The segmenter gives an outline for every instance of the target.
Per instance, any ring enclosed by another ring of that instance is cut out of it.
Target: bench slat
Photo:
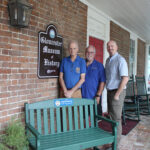
[[[73,127],[72,118],[72,107],[68,107],[68,111],[69,119],[69,131],[72,131]]]
[[[67,130],[67,125],[66,112],[66,107],[64,107],[62,108],[63,114],[63,132],[66,132]]]
[[[54,120],[55,120],[54,117],[54,108],[50,108],[50,133],[53,134],[55,133]]]
[[[90,115],[91,127],[94,127],[94,116],[93,105],[90,105]]]
[[[89,106],[85,105],[85,116],[86,128],[89,128],[89,118],[88,111],[88,107]]]
[[[44,134],[48,134],[48,118],[47,109],[45,109],[43,110],[44,118]]]
[[[75,130],[78,130],[78,115],[77,106],[75,106],[74,109],[74,118]]]
[[[61,131],[61,127],[60,114],[60,108],[56,108],[56,119],[57,129],[57,133],[60,133]]]
[[[80,128],[83,129],[84,128],[84,124],[83,111],[83,106],[79,106],[79,110],[80,118]]]
[[[39,133],[42,133],[42,131],[41,128],[42,130],[41,125],[41,110],[39,109],[37,109],[37,128]]]
[[[97,116],[97,106],[95,103],[94,107],[95,105],[95,111],[94,112],[95,114],[93,115]],[[99,121],[98,120],[98,118],[96,116],[95,122]],[[96,127],[98,127],[98,123],[96,123]],[[96,103],[96,99],[95,102]]]

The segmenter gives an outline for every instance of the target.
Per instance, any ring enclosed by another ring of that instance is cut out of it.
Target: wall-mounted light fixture
[[[26,27],[28,26],[30,18],[30,15],[32,10],[32,6],[25,0],[10,0],[8,3],[8,7],[10,18],[10,24],[13,26],[15,26],[19,28]]]

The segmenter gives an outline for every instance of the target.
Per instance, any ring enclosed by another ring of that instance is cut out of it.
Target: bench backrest
[[[96,100],[90,99],[70,98],[61,98],[57,99],[42,101],[30,104],[26,103],[25,106],[25,111],[26,117],[25,121],[26,123],[30,123],[33,127],[37,129],[39,133],[46,135],[49,134],[54,134],[62,132],[66,132],[76,130],[81,130],[85,128],[91,128],[97,126],[97,124],[95,124],[94,115],[97,115],[97,109]],[[89,121],[89,115],[90,117],[90,124]]]

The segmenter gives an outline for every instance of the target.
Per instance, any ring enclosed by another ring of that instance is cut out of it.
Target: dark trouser
[[[99,104],[97,104],[97,109],[98,115],[102,115],[102,105],[101,98]]]
[[[123,90],[120,95],[119,98],[119,100],[115,100],[114,97],[115,94],[117,90],[111,90],[113,91],[108,91],[107,94],[108,108],[108,112],[112,120],[117,121],[119,124],[117,128],[117,144],[118,142],[117,146],[118,145],[121,138],[122,130],[122,124],[121,120],[122,110],[123,105],[126,92],[126,90]]]

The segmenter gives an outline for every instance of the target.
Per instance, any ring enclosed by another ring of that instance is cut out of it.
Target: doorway
[[[90,36],[89,37],[89,45],[93,45],[96,49],[96,54],[95,59],[103,64],[103,53],[104,45],[104,41],[94,37]]]

